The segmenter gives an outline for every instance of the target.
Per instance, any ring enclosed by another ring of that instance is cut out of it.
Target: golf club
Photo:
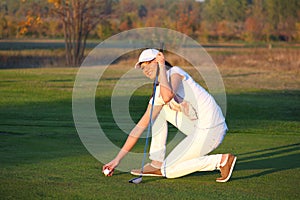
[[[133,183],[137,184],[141,182],[142,181],[142,177],[144,166],[145,161],[146,157],[146,153],[148,145],[148,142],[151,130],[152,130],[152,116],[154,104],[155,97],[156,91],[156,86],[158,79],[158,72],[159,70],[157,68],[156,76],[153,85],[153,96],[151,104],[150,117],[150,121],[148,125],[147,133],[146,138],[146,142],[144,148],[144,153],[142,163],[142,168],[140,176],[129,180],[129,183]]]
[[[151,104],[150,117],[150,122],[149,122],[147,131],[146,140],[144,148],[142,164],[141,173],[139,177],[136,177],[130,180],[129,179],[129,183],[139,184],[142,180],[143,173],[146,156],[146,152],[147,150],[149,137],[152,129],[153,119],[152,121],[152,116],[154,105],[156,90],[156,86],[158,82],[159,68],[159,67],[157,63],[157,67],[156,76],[153,85],[153,95]],[[162,52],[163,50],[163,44],[162,42],[160,51]]]

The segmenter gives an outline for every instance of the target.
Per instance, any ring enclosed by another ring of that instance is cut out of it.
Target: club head
[[[142,180],[142,176],[141,176],[134,178],[130,180],[129,179],[129,183],[139,184]]]

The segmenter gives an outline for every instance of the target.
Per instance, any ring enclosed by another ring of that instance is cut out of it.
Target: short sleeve
[[[185,78],[182,80],[187,80],[189,76],[185,71],[180,68],[176,66],[173,67],[169,69],[171,70],[168,70],[168,76],[167,74],[168,78],[168,81],[172,75],[177,73],[178,74],[179,74]]]

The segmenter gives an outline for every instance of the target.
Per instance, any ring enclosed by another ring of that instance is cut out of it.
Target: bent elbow
[[[164,102],[165,102],[165,104],[169,103],[174,97],[174,93],[170,93],[172,94],[166,95],[162,97]]]

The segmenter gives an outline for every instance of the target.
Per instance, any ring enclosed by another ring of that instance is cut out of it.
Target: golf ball
[[[109,169],[105,169],[103,172],[106,177],[110,172],[110,170]]]

